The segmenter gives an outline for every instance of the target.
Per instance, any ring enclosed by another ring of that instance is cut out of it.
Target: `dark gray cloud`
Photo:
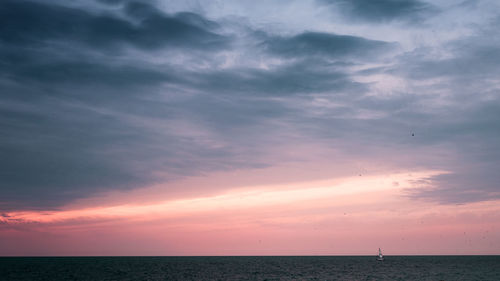
[[[203,139],[188,136],[178,136],[176,132],[159,130],[150,123],[165,121],[183,114],[175,105],[164,102],[155,88],[165,85],[183,84],[183,78],[174,67],[130,60],[125,48],[132,47],[142,50],[160,49],[164,50],[177,49],[215,52],[226,47],[229,39],[210,30],[217,27],[215,23],[191,13],[182,13],[171,16],[145,4],[129,3],[124,6],[125,14],[131,17],[130,21],[116,15],[105,13],[96,14],[85,10],[38,2],[4,1],[0,6],[0,90],[2,98],[0,105],[0,122],[2,129],[0,136],[0,189],[3,195],[0,201],[0,209],[44,209],[57,207],[69,201],[110,189],[128,189],[153,183],[160,178],[154,172],[162,172],[168,180],[188,173],[193,174],[212,169],[223,169],[229,165],[231,151],[204,147]],[[215,164],[205,165],[209,158]]]
[[[281,66],[267,70],[250,68],[234,69],[193,74],[193,84],[199,87],[216,91],[221,94],[252,96],[256,97],[289,96],[300,94],[327,92],[335,93],[339,94],[345,92],[364,92],[367,88],[361,83],[355,82],[344,72],[336,69],[328,64],[318,62],[312,63],[308,60]]]
[[[372,58],[376,55],[386,52],[396,46],[394,44],[382,41],[370,40],[360,37],[327,33],[313,32],[306,32],[290,37],[273,37],[264,41],[263,46],[270,52],[276,55],[288,57],[307,56],[318,56],[332,58],[340,58],[343,60],[351,59],[355,57],[367,59]]]
[[[208,21],[192,15],[181,14],[177,15],[167,15],[147,4],[136,2],[128,3],[125,8],[126,13],[134,18],[136,22],[130,21],[109,13],[94,14],[85,10],[41,3],[22,1],[4,1],[0,7],[0,40],[18,46],[42,46],[49,41],[55,41],[59,40],[84,43],[91,47],[115,52],[125,44],[131,46],[142,49],[156,49],[164,47],[176,47],[200,49],[220,48],[229,42],[227,38],[208,29],[213,26]]]
[[[61,88],[49,87],[49,91],[60,91],[60,96],[49,95],[30,100],[37,105],[32,107],[19,99],[3,99],[1,108],[0,121],[2,128],[0,154],[2,158],[0,188],[3,194],[0,206],[4,210],[20,208],[53,208],[72,200],[108,190],[137,188],[161,180],[170,180],[189,175],[194,175],[214,170],[223,170],[234,166],[247,167],[258,165],[255,159],[247,158],[247,162],[240,162],[232,157],[235,153],[231,144],[215,147],[209,144],[220,139],[204,135],[179,132],[185,123],[177,124],[175,118],[183,119],[196,107],[176,109],[176,104],[168,104],[150,94],[144,96],[148,88],[142,89],[143,95],[131,96],[118,96],[100,89],[97,93],[108,97],[63,97],[72,90]],[[27,94],[24,86],[10,87],[2,85],[2,91],[14,92],[19,95]],[[206,111],[211,104],[207,101],[197,100],[190,103],[203,102],[202,109],[212,118],[217,115]],[[82,89],[80,96],[93,88]],[[224,109],[223,105],[217,104],[217,110]],[[239,125],[237,117],[232,127]],[[44,92],[34,90],[38,95]]]
[[[466,203],[500,199],[500,186],[498,183],[500,177],[496,174],[492,172],[492,167],[487,165],[482,167],[477,167],[470,169],[469,167],[462,170],[456,170],[450,174],[435,176],[427,179],[422,182],[415,183],[415,188],[407,190],[409,197],[416,199],[436,202],[444,204],[462,204]]]
[[[388,71],[397,75],[403,74],[412,79],[419,79],[448,78],[457,79],[463,82],[464,80],[475,81],[483,80],[486,76],[490,77],[495,76],[500,70],[499,64],[500,62],[500,48],[496,43],[487,45],[479,45],[474,42],[472,37],[469,42],[457,42],[452,48],[447,49],[451,56],[446,58],[430,58],[425,55],[432,50],[424,49],[418,50],[402,58],[403,63],[396,68]]]
[[[356,21],[373,22],[388,22],[398,20],[396,21],[409,22],[419,22],[431,15],[437,12],[437,8],[430,4],[417,0],[319,0],[320,3],[328,5],[335,9],[337,9],[348,19]]]
[[[103,64],[78,60],[59,60],[48,61],[44,59],[40,60],[34,58],[34,60],[21,62],[20,60],[7,61],[0,67],[8,77],[21,82],[20,80],[41,83],[59,83],[63,84],[82,83],[89,85],[106,84],[121,88],[139,85],[147,85],[156,84],[174,79],[175,74],[146,68],[140,66]],[[32,53],[28,51],[21,53],[16,50],[17,55],[25,56],[23,60]]]
[[[128,2],[128,0],[96,0],[99,2],[106,4],[114,5],[119,4],[121,4],[125,2]]]

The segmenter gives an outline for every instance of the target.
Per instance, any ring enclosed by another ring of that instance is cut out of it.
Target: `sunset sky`
[[[174,0],[140,1],[112,0],[44,1],[2,0],[0,4],[0,256],[129,255],[375,255],[380,247],[386,255],[500,254],[500,2],[496,0],[291,0]]]

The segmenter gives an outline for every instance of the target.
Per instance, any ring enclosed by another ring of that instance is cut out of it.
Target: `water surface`
[[[253,256],[249,257],[6,257],[0,258],[0,280],[500,280],[500,256],[387,256],[385,261],[379,263],[374,256]]]

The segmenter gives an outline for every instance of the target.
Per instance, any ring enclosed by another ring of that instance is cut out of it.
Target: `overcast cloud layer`
[[[307,144],[336,149],[343,158],[370,162],[373,157],[396,167],[436,169],[450,172],[418,183],[406,194],[417,200],[431,200],[445,204],[500,199],[500,80],[500,11],[496,1],[439,1],[431,3],[413,0],[357,1],[258,1],[248,8],[244,1],[143,1],[6,1],[0,3],[0,210],[53,209],[72,201],[110,190],[129,190],[209,172],[268,167],[291,160],[279,153],[280,147]]]

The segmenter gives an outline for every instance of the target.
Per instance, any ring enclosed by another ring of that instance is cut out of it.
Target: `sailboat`
[[[384,261],[384,258],[382,254],[381,250],[379,247],[378,258],[377,256],[377,261]]]

